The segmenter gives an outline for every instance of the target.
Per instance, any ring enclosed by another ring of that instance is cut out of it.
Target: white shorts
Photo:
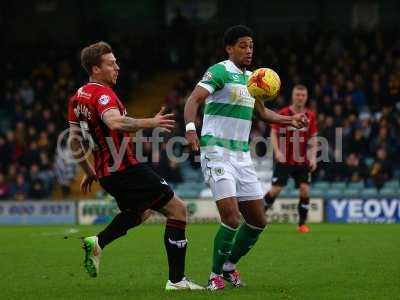
[[[229,158],[225,157],[224,159],[218,158],[213,159],[206,155],[202,155],[201,162],[202,169],[206,184],[210,186],[213,196],[217,201],[229,197],[236,197],[240,201],[245,201],[261,199],[263,198],[263,193],[261,185],[257,177],[252,161],[237,161],[233,158]]]

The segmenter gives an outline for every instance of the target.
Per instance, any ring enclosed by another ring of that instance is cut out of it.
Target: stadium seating
[[[375,188],[366,188],[362,190],[361,189],[361,194],[362,196],[367,198],[370,197],[377,197],[378,195],[378,190]]]
[[[334,189],[329,189],[325,191],[325,197],[329,198],[332,197],[342,197],[343,193],[343,191],[342,190]]]
[[[360,189],[356,188],[346,188],[343,192],[343,196],[346,197],[357,197],[360,193]]]
[[[378,57],[375,35],[380,37],[385,44],[386,49],[394,49],[392,36],[385,33],[372,33],[368,35],[356,32],[326,36],[320,31],[304,36],[307,44],[296,38],[284,40],[280,46],[259,41],[254,68],[261,66],[263,61],[273,62],[271,67],[277,70],[284,84],[281,95],[274,101],[268,102],[268,107],[277,110],[290,102],[290,90],[296,80],[306,84],[309,90],[311,108],[317,111],[319,135],[328,139],[331,145],[331,132],[336,127],[343,127],[343,163],[320,164],[313,176],[312,195],[355,196],[358,190],[360,196],[381,196],[398,195],[400,190],[400,160],[397,154],[400,150],[400,128],[396,120],[400,118],[399,91],[400,74],[395,64],[396,55],[388,51],[380,69],[374,73],[364,70],[372,70],[375,66],[369,59],[361,62],[353,48],[355,40],[373,57]],[[43,156],[39,166],[42,174],[57,174],[54,164],[57,159],[55,148],[58,133],[66,128],[65,111],[67,99],[86,78],[75,60],[77,49],[64,49],[69,55],[69,60],[63,60],[64,67],[70,72],[64,72],[52,61],[46,59],[51,56],[44,52],[41,63],[20,64],[21,59],[17,55],[9,62],[15,73],[11,81],[4,84],[0,106],[0,137],[4,138],[6,144],[0,147],[3,155],[0,167],[0,174],[4,175],[10,192],[0,197],[15,199],[18,188],[16,184],[17,174],[24,176],[23,186],[27,191],[22,199],[26,199],[33,195],[30,190],[32,179],[29,173],[34,160],[38,161],[36,151],[32,157],[28,150],[32,142],[40,144],[39,154]],[[141,61],[140,66],[147,65],[145,77],[135,68],[139,62],[121,56],[125,71],[117,88],[123,100],[128,99],[127,108],[130,115],[142,117],[152,115],[163,103],[176,114],[177,124],[174,135],[184,136],[183,106],[188,95],[207,68],[216,62],[224,59],[225,55],[215,34],[193,31],[193,45],[198,45],[205,37],[209,41],[196,60],[188,59],[178,72],[165,65],[158,70]],[[174,182],[179,192],[186,196],[209,195],[209,190],[203,183],[203,178],[198,165],[185,163],[178,166],[182,172],[183,182]],[[46,184],[46,193],[41,194],[41,198],[53,195],[78,198],[84,197],[79,192],[79,180],[70,180],[66,184],[58,177],[53,175]],[[272,160],[261,156],[254,161],[260,180],[264,186],[272,180]],[[259,121],[253,122],[251,137],[269,136],[269,127]],[[334,69],[314,51],[317,44],[327,42],[327,60],[340,62]],[[130,53],[135,49],[121,40],[115,44],[120,53]],[[361,164],[355,167],[347,165],[346,159],[353,152]],[[294,183],[290,181],[281,194],[291,196],[295,194]],[[384,164],[384,173],[373,176],[372,167],[377,164]],[[381,162],[377,157],[378,148],[385,148],[387,158]],[[365,164],[365,173],[359,181],[353,182],[352,176],[358,174]],[[344,69],[343,59],[354,61],[351,68]],[[337,41],[339,49],[329,49],[330,41]],[[356,130],[361,130],[364,140],[355,139]],[[43,123],[43,112],[48,109],[50,118]],[[288,61],[281,50],[287,48],[287,54],[295,59]],[[48,132],[47,124],[54,124],[55,132]],[[96,187],[89,197],[93,197],[100,187]],[[305,52],[310,54],[308,58],[303,60]],[[61,193],[59,187],[68,192]],[[307,65],[307,61],[311,61],[313,65]],[[344,52],[349,54],[345,59]],[[201,125],[201,114],[198,121]],[[148,49],[151,54],[153,49]]]
[[[385,188],[389,188],[400,189],[400,180],[391,180],[386,182],[385,182],[384,186]]]
[[[358,182],[351,182],[348,184],[348,188],[351,189],[359,189],[359,190],[363,188],[364,188],[364,182],[360,182],[362,181]]]
[[[347,186],[348,185],[344,182],[333,182],[335,183],[331,183],[329,187],[331,189],[340,190],[344,190]]]
[[[395,197],[399,195],[400,194],[400,190],[399,188],[391,187],[385,187],[380,190],[379,191],[379,196],[384,197]]]
[[[318,181],[314,183],[313,182],[312,188],[320,189],[324,191],[328,190],[330,186],[330,183],[328,182],[322,181]]]
[[[310,194],[311,197],[321,198],[325,196],[325,191],[324,189],[316,188],[312,188]]]

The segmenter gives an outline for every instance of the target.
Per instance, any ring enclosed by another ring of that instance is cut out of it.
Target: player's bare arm
[[[283,153],[280,151],[279,146],[279,142],[278,137],[276,131],[272,130],[271,131],[270,135],[271,137],[271,143],[273,148],[275,159],[280,163],[284,163],[286,159]]]
[[[302,113],[296,114],[292,116],[284,116],[277,113],[269,109],[265,108],[263,102],[261,101],[256,100],[255,103],[255,112],[258,117],[262,120],[269,123],[273,123],[286,125],[290,125],[294,127],[299,129],[304,127],[307,125],[308,121],[307,117]]]
[[[308,154],[309,152],[309,163],[311,172],[313,172],[316,170],[317,166],[317,162],[316,158],[318,147],[318,140],[317,135],[315,135],[311,137],[309,141],[310,148]]]
[[[106,125],[112,130],[119,130],[129,132],[135,132],[141,129],[155,128],[159,127],[163,129],[168,132],[171,132],[175,125],[175,120],[173,120],[174,114],[165,114],[165,109],[163,106],[160,111],[152,118],[137,119],[130,117],[121,115],[120,111],[117,109],[111,109],[106,111],[103,115],[103,120]]]
[[[70,124],[69,132],[69,136],[68,143],[72,152],[74,159],[78,161],[80,166],[83,170],[85,174],[81,182],[80,187],[82,192],[86,194],[86,193],[91,191],[91,186],[94,181],[98,181],[94,170],[92,166],[85,156],[85,150],[83,146],[80,142],[82,140],[80,127],[74,124]]]
[[[191,150],[194,151],[198,151],[200,146],[195,126],[194,126],[198,110],[200,106],[204,103],[206,99],[210,94],[206,89],[200,86],[196,86],[189,97],[185,105],[184,112],[184,116],[186,127],[186,134],[185,136]]]

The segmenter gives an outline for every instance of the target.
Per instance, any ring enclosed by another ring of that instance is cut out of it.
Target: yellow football
[[[247,88],[251,96],[264,101],[271,100],[278,96],[280,90],[281,84],[280,78],[278,74],[274,70],[267,68],[259,68],[252,73],[248,79],[247,84]]]

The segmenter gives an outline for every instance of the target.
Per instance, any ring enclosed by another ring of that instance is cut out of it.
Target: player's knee
[[[147,220],[152,214],[152,211],[149,209],[148,209],[144,211],[141,216],[141,222],[143,222]]]
[[[229,210],[225,210],[222,214],[221,212],[221,221],[226,225],[232,228],[238,228],[240,224],[240,216],[239,212],[233,209],[232,210],[228,209]]]
[[[169,205],[168,203],[168,208],[165,214],[164,215],[168,218],[172,218],[177,220],[186,221],[187,211],[185,202],[176,196],[174,196],[172,200],[171,198]]]
[[[228,226],[234,229],[238,228],[240,224],[240,218],[235,218],[237,217],[230,216],[230,217],[223,219],[221,217],[222,223],[223,223]]]
[[[301,184],[299,188],[299,193],[301,198],[304,198],[309,197],[309,185],[305,184]]]
[[[262,217],[261,217],[257,220],[257,224],[254,226],[261,228],[265,228],[267,225],[267,220],[264,214]]]
[[[280,186],[272,186],[271,190],[269,191],[269,195],[274,198],[275,198],[279,195],[282,190],[282,187]]]
[[[179,213],[181,219],[185,221],[186,221],[187,215],[187,210],[186,203],[182,200],[178,198],[178,209],[177,209]]]
[[[247,220],[246,223],[250,225],[260,229],[264,229],[267,225],[267,221],[265,217],[259,217],[261,218],[253,219],[249,222]]]

